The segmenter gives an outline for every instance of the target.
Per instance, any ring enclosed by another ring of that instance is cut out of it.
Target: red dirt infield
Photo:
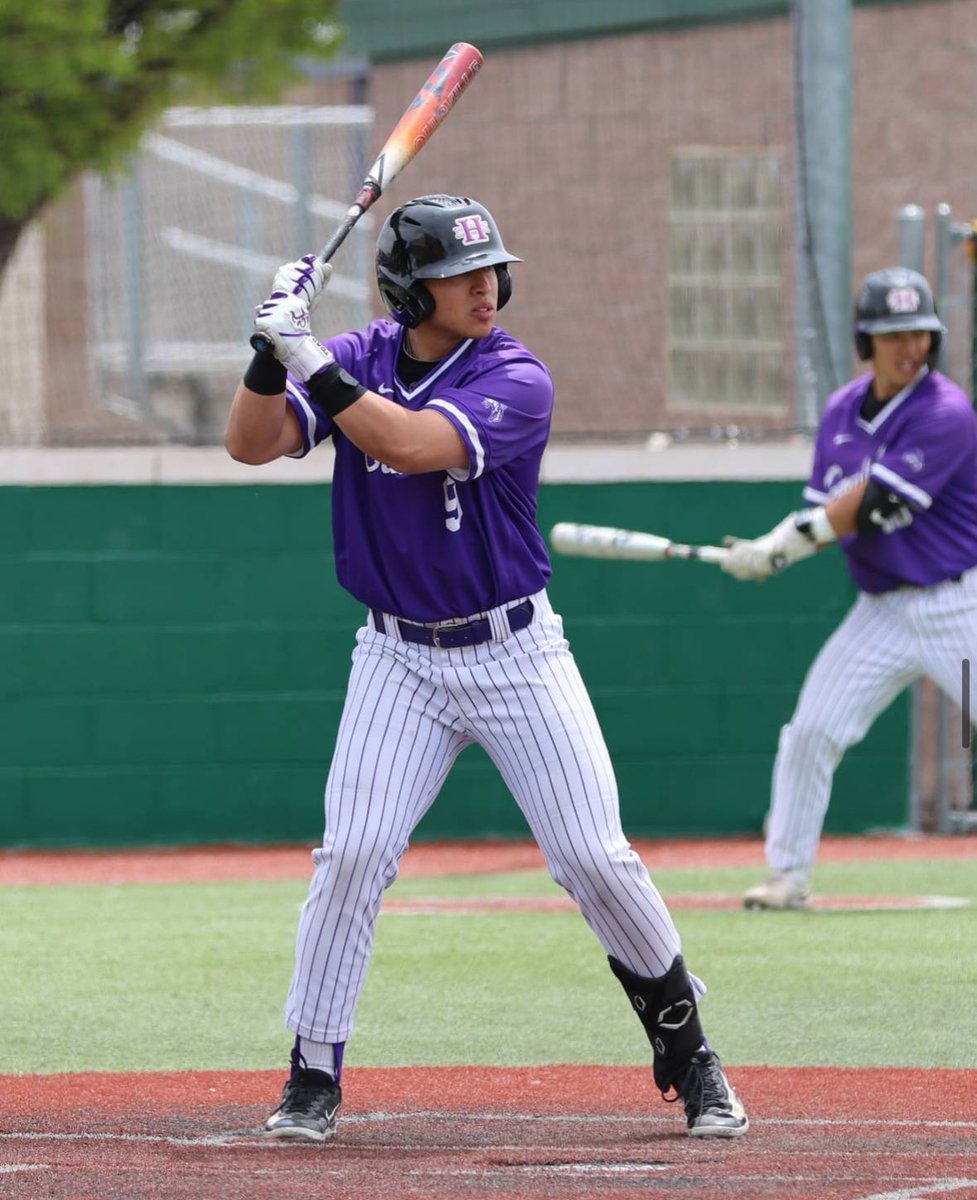
[[[0,850],[0,886],[203,882],[306,879],[311,872],[311,846],[197,846],[155,849],[111,850]],[[447,874],[474,874],[546,869],[541,854],[534,841],[419,842],[410,847],[401,865],[401,878]],[[925,835],[905,837],[884,835],[859,837],[824,837],[819,854],[819,862],[977,859],[977,837]],[[763,846],[760,838],[637,840],[631,842],[653,874],[655,870],[731,867],[764,867]]]
[[[714,1200],[975,1200],[977,1196],[977,1071],[739,1067],[729,1073],[751,1113],[751,1132],[727,1142],[689,1139],[680,1112],[656,1099],[647,1069],[632,1067],[558,1066],[501,1070],[457,1068],[348,1069],[339,1134],[326,1145],[281,1144],[259,1137],[258,1130],[280,1089],[281,1073],[169,1073],[0,1077],[0,1195],[18,1200],[289,1200],[311,1195],[356,1200],[488,1198],[492,1200],[617,1200],[648,1195]]]

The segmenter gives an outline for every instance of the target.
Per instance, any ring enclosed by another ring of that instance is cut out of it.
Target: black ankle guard
[[[699,1018],[694,990],[682,956],[678,954],[665,976],[657,978],[639,977],[612,956],[608,960],[612,971],[624,988],[646,1032],[654,1052],[654,1079],[660,1091],[666,1092],[691,1058],[703,1045],[705,1038]]]

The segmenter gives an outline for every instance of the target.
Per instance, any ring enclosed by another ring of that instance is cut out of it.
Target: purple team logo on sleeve
[[[472,214],[457,218],[453,225],[454,236],[466,246],[490,241],[492,229],[480,214]]]
[[[494,425],[500,424],[506,412],[506,405],[500,401],[490,398],[483,398],[483,406],[487,412],[487,419],[489,424]]]

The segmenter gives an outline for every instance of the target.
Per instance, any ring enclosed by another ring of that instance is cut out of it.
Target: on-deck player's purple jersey
[[[301,456],[330,435],[336,447],[332,494],[332,518],[337,576],[342,586],[368,607],[423,623],[472,615],[541,591],[551,573],[549,558],[535,519],[541,458],[549,436],[554,390],[548,370],[525,346],[498,327],[483,339],[467,340],[410,388],[398,381],[395,369],[404,329],[388,320],[377,320],[365,330],[341,334],[326,343],[340,364],[365,387],[411,409],[434,407],[455,425],[469,452],[468,468],[411,475],[398,473],[359,450],[309,398],[307,386],[289,378],[286,395],[303,431]]]
[[[912,521],[900,528],[868,534],[853,534],[840,540],[852,576],[859,589],[872,593],[885,592],[906,583],[928,587],[977,566],[977,417],[966,394],[943,374],[926,370],[885,405],[872,420],[866,422],[859,414],[873,375],[862,376],[829,397],[818,431],[811,477],[804,493],[805,500],[823,505],[870,477],[910,505]]]

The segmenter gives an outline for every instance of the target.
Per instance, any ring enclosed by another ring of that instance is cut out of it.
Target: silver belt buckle
[[[440,632],[456,630],[466,628],[471,622],[458,618],[435,624],[432,629],[433,646],[439,649],[443,648],[440,639]]]

